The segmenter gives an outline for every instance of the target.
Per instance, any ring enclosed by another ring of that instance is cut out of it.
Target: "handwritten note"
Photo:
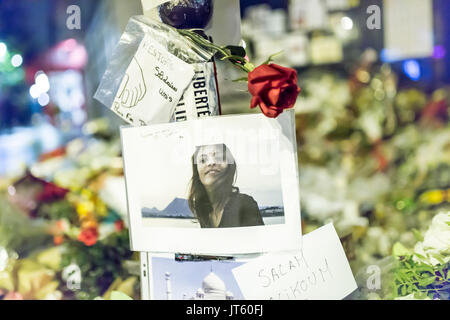
[[[256,259],[232,270],[245,299],[258,300],[272,299],[277,300],[304,300],[308,299],[329,300],[335,300],[342,299],[355,290],[357,286],[338,236],[332,224],[327,224],[303,237],[303,246],[301,251],[279,254],[270,254]]]
[[[112,110],[129,123],[137,126],[158,123],[164,123],[169,122],[174,110],[184,91],[194,77],[194,68],[190,65],[168,52],[166,48],[154,40],[147,34],[143,39],[124,76],[113,103]]]

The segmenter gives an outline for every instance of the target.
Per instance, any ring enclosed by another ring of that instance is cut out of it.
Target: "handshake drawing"
[[[134,57],[131,62],[126,74],[125,74],[118,91],[118,102],[120,102],[121,106],[125,108],[131,108],[136,106],[144,97],[147,91],[143,72],[141,67],[139,63],[135,57]],[[134,76],[130,77],[130,74]]]

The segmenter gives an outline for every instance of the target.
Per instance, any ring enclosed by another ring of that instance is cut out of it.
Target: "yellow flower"
[[[420,196],[420,200],[423,202],[431,204],[438,204],[444,201],[444,192],[441,190],[433,190],[424,193]]]
[[[82,219],[87,216],[93,212],[95,208],[93,203],[89,201],[81,201],[83,202],[79,202],[76,207],[76,210],[78,214],[80,219]]]
[[[103,217],[107,216],[107,208],[105,204],[99,199],[96,199],[96,212],[99,216],[103,216]]]
[[[87,219],[84,219],[81,224],[81,229],[96,228],[98,227],[98,222],[91,217]]]
[[[84,199],[89,200],[93,197],[93,194],[91,190],[87,189],[84,189],[81,191],[81,195]]]

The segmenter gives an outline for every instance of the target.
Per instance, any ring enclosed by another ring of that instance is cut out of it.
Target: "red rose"
[[[78,240],[82,242],[87,246],[91,246],[95,244],[97,241],[98,237],[98,233],[97,228],[93,227],[88,228],[84,229],[79,233]]]
[[[294,107],[297,97],[301,90],[297,84],[297,72],[293,69],[280,66],[276,64],[264,64],[257,67],[248,74],[248,89],[252,96],[251,105],[251,109],[258,105],[263,113],[267,116],[273,118],[277,117],[285,109]]]

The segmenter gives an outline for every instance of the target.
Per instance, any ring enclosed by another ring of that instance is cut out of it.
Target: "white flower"
[[[450,212],[443,212],[436,215],[433,219],[430,227],[425,234],[423,242],[418,242],[414,248],[414,252],[426,258],[424,259],[416,256],[412,259],[417,262],[423,262],[434,266],[442,263],[432,255],[442,255],[445,263],[450,262]]]
[[[450,249],[450,212],[445,213],[439,213],[433,218],[432,223],[429,229],[425,234],[424,238],[423,245],[425,249],[429,249],[436,250],[442,253],[448,252]]]

